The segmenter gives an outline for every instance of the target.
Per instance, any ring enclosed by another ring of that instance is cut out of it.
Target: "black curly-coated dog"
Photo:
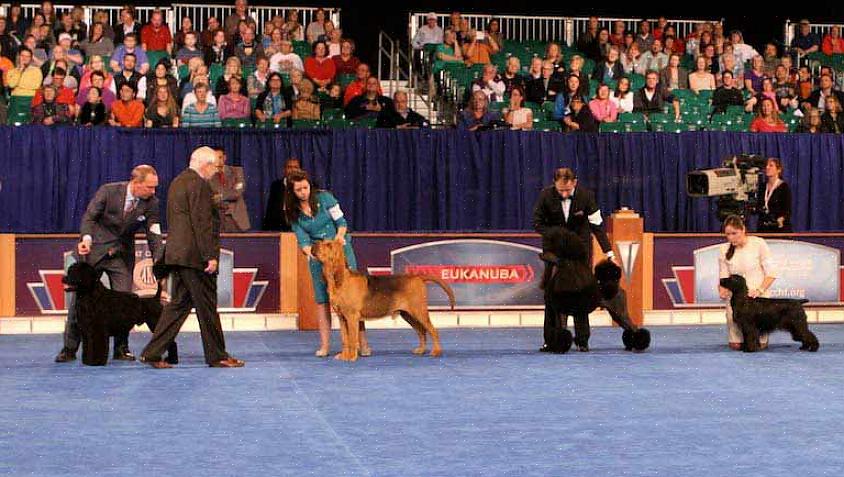
[[[651,339],[650,332],[645,328],[637,327],[630,318],[627,305],[626,294],[620,286],[622,272],[621,268],[610,260],[603,260],[596,265],[594,271],[602,301],[601,305],[607,310],[614,321],[624,330],[622,334],[622,341],[626,351],[645,351],[650,345]]]
[[[110,290],[99,281],[99,275],[93,266],[84,262],[77,262],[69,267],[63,281],[67,291],[76,292],[77,317],[82,339],[82,364],[93,366],[102,366],[108,363],[109,337],[127,333],[136,325],[145,324],[153,331],[157,324],[163,308],[160,301],[161,291],[160,283],[155,297],[142,298],[135,294]],[[177,346],[175,342],[169,345],[167,361],[173,363],[179,362]]]
[[[786,299],[754,298],[748,297],[748,289],[744,278],[738,274],[720,280],[720,285],[732,293],[730,301],[733,312],[733,320],[742,330],[744,341],[742,350],[748,352],[758,351],[760,334],[768,333],[778,329],[790,332],[793,340],[803,343],[799,349],[814,352],[818,350],[819,344],[816,335],[809,330],[806,315],[802,306],[808,300]]]

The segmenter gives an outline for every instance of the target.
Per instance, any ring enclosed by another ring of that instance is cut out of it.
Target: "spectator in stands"
[[[583,100],[579,95],[572,99],[570,106],[570,113],[563,118],[563,123],[564,127],[567,132],[575,132],[596,133],[599,129],[598,123],[592,114],[589,107],[585,105]]]
[[[629,77],[622,77],[618,82],[615,90],[610,98],[611,102],[616,105],[617,113],[628,113],[633,111],[634,104],[633,101],[634,94],[631,90],[631,83]]]
[[[0,51],[2,56],[10,60],[13,60],[15,56],[19,42],[7,29],[7,22],[4,17],[0,16]]]
[[[799,29],[797,34],[792,41],[790,46],[798,55],[802,56],[819,51],[820,50],[821,40],[817,34],[812,32],[810,23],[806,18],[799,21]]]
[[[146,81],[145,77],[136,71],[135,67],[136,63],[136,56],[131,53],[126,53],[123,58],[123,68],[113,76],[115,88],[118,92],[123,83],[131,83],[135,92],[143,91],[144,95],[143,100],[146,96]],[[143,79],[143,84],[140,83]]]
[[[632,73],[641,74],[642,69],[640,61],[641,56],[638,44],[634,42],[627,50],[621,59],[625,73],[630,74]]]
[[[676,38],[672,35],[666,35],[662,37],[663,48],[663,52],[670,57],[670,55],[676,53],[675,50]]]
[[[772,42],[767,42],[763,54],[763,61],[764,65],[763,69],[766,76],[772,77],[774,75],[776,68],[780,63],[780,59],[777,52],[777,46]]]
[[[842,103],[840,103],[835,95],[831,95],[825,99],[825,107],[822,116],[821,115],[822,132],[840,134],[844,131],[844,114],[842,114]]]
[[[71,38],[71,42],[70,46],[74,48],[78,47],[81,41],[85,40],[87,32],[83,29],[79,29],[74,26],[73,16],[69,11],[61,15],[61,19],[59,24],[54,31],[54,37],[59,38],[62,34],[66,34]]]
[[[287,20],[282,28],[285,38],[295,41],[304,41],[305,35],[305,28],[299,22],[299,11],[294,9],[287,12]]]
[[[190,60],[187,66],[188,70],[187,78],[180,75],[179,82],[179,90],[178,97],[182,99],[189,93],[193,91],[193,85],[196,84],[195,79],[199,76],[203,76],[203,82],[209,83],[209,75],[208,68],[203,63],[201,59],[195,57]]]
[[[741,90],[735,87],[735,83],[734,76],[731,71],[727,70],[722,75],[722,85],[715,90],[713,94],[712,101],[713,113],[718,114],[726,113],[728,106],[741,106],[745,104]]]
[[[26,32],[29,27],[30,22],[25,17],[20,2],[15,1],[10,4],[7,17],[7,29],[9,33],[22,40],[26,36]]]
[[[704,30],[700,35],[699,41],[697,45],[697,50],[692,53],[692,55],[695,59],[703,54],[706,47],[712,44],[712,32]]]
[[[44,81],[44,85],[53,86],[56,92],[56,102],[67,105],[70,113],[72,117],[77,117],[79,109],[76,103],[76,93],[70,88],[65,85],[66,72],[64,68],[60,66],[55,68],[49,82]],[[33,98],[32,102],[32,106],[36,106],[43,101],[43,89],[39,89]]]
[[[82,36],[77,41],[81,41],[87,38],[88,26],[84,20],[85,11],[82,7],[77,5],[73,7],[70,13],[73,28],[82,32]]]
[[[690,89],[697,94],[701,91],[715,90],[716,86],[715,76],[712,74],[707,66],[706,57],[700,56],[696,60],[696,70],[688,75],[689,89]]]
[[[467,47],[469,33],[472,29],[469,23],[469,20],[461,17],[459,27],[455,28],[456,35],[457,37],[457,41],[461,44],[461,48],[465,51]]]
[[[320,91],[325,91],[327,86],[333,81],[336,72],[334,62],[327,56],[328,50],[325,42],[316,42],[313,46],[313,55],[307,58],[304,65],[306,76],[315,83]]]
[[[223,31],[224,38],[223,39],[223,43],[225,43],[225,31],[221,27],[219,21],[216,16],[210,16],[206,22],[206,29],[200,33],[200,45],[207,50],[210,47],[214,44],[214,37],[217,31]]]
[[[182,17],[180,27],[173,37],[174,49],[177,53],[185,44],[185,37],[188,33],[193,32],[198,43],[198,36],[194,30],[193,23],[189,16]]]
[[[41,85],[43,77],[41,70],[31,65],[32,57],[32,53],[28,48],[22,47],[18,53],[18,59],[16,67],[6,72],[4,76],[4,82],[5,86],[11,89],[11,95],[21,97],[33,97]]]
[[[826,100],[830,97],[835,96],[838,104],[844,104],[844,93],[834,90],[832,77],[828,74],[823,74],[820,78],[820,84],[819,88],[812,92],[808,100],[808,104],[814,107],[824,111],[826,110]]]
[[[796,132],[799,133],[804,133],[815,134],[823,132],[823,129],[821,115],[821,111],[815,108],[809,107],[807,111],[805,111],[803,119],[797,127]]]
[[[178,97],[178,82],[170,73],[170,61],[166,58],[162,58],[147,77],[146,86],[147,88],[145,96],[148,104],[154,101],[156,96],[155,93],[159,87],[167,87],[170,93],[170,97],[174,99]]]
[[[733,49],[733,52],[736,57],[736,59],[739,63],[743,64],[760,54],[751,46],[745,43],[744,44],[742,32],[735,30],[730,33],[730,38]]]
[[[408,106],[409,100],[406,92],[399,90],[394,93],[393,98],[392,105],[379,112],[377,118],[376,127],[380,128],[401,129],[413,129],[429,127],[428,121],[425,118],[414,111]]]
[[[814,85],[812,76],[807,66],[803,66],[798,69],[797,92],[797,98],[800,104],[804,106],[809,106],[809,102],[813,91]]]
[[[270,59],[270,69],[275,72],[289,72],[294,69],[301,71],[305,70],[302,60],[299,55],[293,52],[292,42],[289,40],[282,40],[279,52],[275,53]]]
[[[725,53],[721,55],[719,69],[722,75],[724,72],[729,71],[732,73],[736,88],[740,88],[744,86],[744,67],[736,62],[735,57],[731,51],[726,51],[732,48],[728,44],[725,48]]]
[[[639,25],[639,31],[636,37],[635,41],[638,46],[640,51],[650,51],[653,43],[655,39],[650,30],[650,22],[647,20],[642,20]]]
[[[341,39],[341,45],[340,54],[331,58],[335,64],[335,76],[346,75],[350,75],[355,74],[357,67],[361,62],[357,57],[353,55],[355,48],[355,44],[353,40],[349,39]]]
[[[624,39],[626,31],[626,27],[623,20],[616,20],[613,24],[613,28],[612,32],[610,36],[610,43],[615,46],[619,48],[619,50],[625,46]]]
[[[586,102],[582,94],[580,77],[572,74],[566,78],[565,88],[556,95],[553,113],[553,118],[559,121],[563,121],[565,117],[571,114],[571,103],[574,98],[580,98],[581,102],[585,104]]]
[[[775,68],[774,79],[774,86],[776,93],[777,102],[781,110],[786,110],[790,108],[797,108],[796,91],[796,83],[792,82],[788,74],[787,68],[782,63]]]
[[[56,89],[52,86],[45,86],[41,88],[43,101],[37,105],[32,107],[31,115],[33,124],[40,124],[48,126],[58,124],[66,124],[72,122],[73,119],[67,105],[56,102]]]
[[[129,82],[125,82],[121,84],[119,91],[121,100],[114,102],[109,119],[109,124],[113,126],[120,127],[135,128],[143,126],[144,112],[144,107],[143,102],[135,98],[137,90],[135,84]]]
[[[610,89],[608,85],[602,83],[597,87],[596,96],[593,100],[589,102],[589,109],[597,122],[601,123],[605,122],[610,123],[616,122],[618,114],[618,109],[615,103],[610,98]]]
[[[144,119],[145,127],[150,128],[178,128],[180,120],[177,105],[169,87],[165,85],[159,85],[154,89],[154,93],[150,95],[150,103],[145,112]]]
[[[590,16],[588,19],[586,29],[579,34],[576,44],[577,51],[588,52],[592,47],[598,36],[599,28],[599,19],[595,16]]]
[[[70,75],[66,75],[64,81],[63,86],[69,89],[74,92],[74,96],[78,89],[79,83],[76,78]],[[60,60],[55,63],[55,68],[52,70],[61,69],[67,72],[68,63],[64,60]],[[44,85],[52,84],[52,76],[48,76],[50,77],[45,77],[42,83]]]
[[[33,21],[33,25],[30,29],[30,34],[36,37],[38,43],[38,47],[48,52],[57,41],[53,35],[53,30],[49,25],[45,24],[43,15],[35,14]]]
[[[258,96],[255,108],[255,114],[258,122],[263,122],[275,124],[283,124],[289,126],[292,114],[293,100],[285,91],[282,75],[274,72],[270,74],[267,82],[268,88]],[[300,95],[301,93],[301,84],[300,86]]]
[[[380,86],[378,78],[371,76],[367,79],[364,94],[358,96],[351,100],[345,108],[345,114],[347,119],[375,118],[382,110],[393,107],[392,100],[380,93]]]
[[[620,61],[620,53],[618,47],[613,45],[609,48],[607,56],[593,69],[592,79],[604,83],[612,81],[616,81],[624,75],[624,69]]]
[[[333,31],[335,30],[334,22],[327,20],[324,24],[324,33],[318,37],[317,42],[323,42],[328,43]]]
[[[322,95],[319,97],[320,101],[320,106],[323,111],[331,109],[344,109],[342,89],[340,85],[336,83],[333,83],[328,86],[328,90],[327,95]]]
[[[521,68],[519,57],[511,56],[507,60],[505,66],[505,71],[501,76],[501,80],[505,86],[505,95],[509,95],[514,87],[520,87],[524,97],[525,83],[524,77],[520,74]]]
[[[235,46],[233,54],[240,59],[242,67],[249,69],[255,68],[259,57],[265,56],[261,43],[255,40],[255,30],[251,27],[247,27],[244,31],[242,41]]]
[[[208,84],[209,79],[207,75],[200,75],[198,74],[192,78],[192,83],[189,91],[184,97],[181,103],[181,111],[183,117],[189,105],[195,104],[197,100],[197,96],[194,90],[197,84],[203,83]],[[212,105],[217,106],[217,100],[214,94],[209,90],[206,96],[206,101]]]
[[[652,32],[654,39],[660,40],[664,42],[664,34],[665,30],[668,26],[668,21],[665,16],[658,17],[656,25],[653,28]]]
[[[272,56],[281,51],[282,44],[285,39],[282,30],[276,27],[272,32],[267,40],[263,46],[265,54],[268,58],[272,58]]]
[[[291,98],[294,102],[298,98],[299,94],[299,87],[304,78],[303,71],[293,69],[290,73],[290,85],[285,87],[285,94]]]
[[[328,44],[328,56],[333,59],[341,54],[342,42],[342,29],[336,28],[328,34],[327,46]]]
[[[221,96],[227,94],[229,81],[231,77],[236,76],[243,79],[243,73],[240,59],[236,56],[231,56],[226,60],[224,72],[218,79],[214,89],[215,96]]]
[[[654,113],[662,113],[665,106],[670,103],[673,106],[675,121],[679,122],[681,118],[680,107],[679,101],[665,88],[659,82],[659,74],[654,71],[647,71],[645,85],[634,93],[634,106],[633,111],[647,114]]]
[[[106,108],[102,101],[101,93],[101,89],[96,87],[92,87],[88,89],[85,103],[81,106],[81,111],[79,115],[79,124],[85,126],[97,126],[105,123],[107,119],[107,115]]]
[[[247,78],[247,88],[249,99],[256,99],[266,88],[266,83],[271,73],[272,73],[269,66],[269,60],[265,57],[260,57],[258,61],[256,70]]]
[[[13,61],[14,57],[10,57],[6,56],[5,51],[1,45],[0,47],[0,75],[4,74],[8,71],[14,68],[14,64]]]
[[[485,31],[487,35],[492,37],[495,42],[500,46],[498,47],[503,47],[503,43],[504,39],[501,31],[500,22],[498,19],[491,19],[488,23]]]
[[[184,34],[184,44],[178,51],[176,55],[177,64],[187,64],[191,58],[203,58],[204,54],[197,45],[197,41],[196,32],[191,31]]]
[[[488,36],[484,33],[471,29],[467,35],[466,39],[467,45],[464,45],[463,51],[466,58],[466,63],[468,67],[475,64],[489,64],[491,61],[491,56],[499,52],[500,48],[495,39]]]
[[[508,107],[502,110],[503,117],[504,121],[511,125],[511,129],[516,130],[531,130],[533,127],[533,113],[531,109],[524,106],[525,96],[524,89],[519,86],[515,86],[511,92]]]
[[[662,51],[662,41],[654,38],[652,43],[650,49],[640,56],[640,60],[641,66],[645,71],[649,70],[662,71],[668,64],[669,58],[667,54]]]
[[[537,56],[533,56],[525,79],[526,84],[532,80],[538,79],[542,77],[542,73],[543,59]],[[553,75],[553,64],[551,69]]]
[[[274,23],[272,21],[264,23],[263,32],[257,39],[261,44],[265,52],[269,57],[272,53],[267,52],[268,47],[272,44],[272,36],[275,31],[278,30],[282,37],[283,35],[281,29],[275,27]]]
[[[832,26],[829,33],[824,37],[822,45],[822,52],[827,55],[844,54],[844,38],[841,37],[841,31],[839,26]]]
[[[27,47],[32,52],[33,56],[32,65],[40,69],[48,60],[48,56],[46,52],[43,48],[38,48],[36,37],[33,35],[27,35],[23,42],[23,46]]]
[[[81,49],[87,57],[98,56],[111,56],[114,51],[114,45],[111,39],[110,39],[104,35],[105,27],[103,23],[99,22],[92,23],[90,38],[83,41],[79,44]]]
[[[235,0],[235,11],[224,20],[224,27],[227,37],[227,41],[231,44],[235,44],[235,37],[239,32],[239,25],[241,21],[246,22],[247,26],[251,26],[253,33],[257,30],[257,25],[254,19],[248,14],[248,2],[245,0]]]
[[[764,62],[761,55],[757,55],[752,58],[751,65],[752,65],[751,70],[746,72],[744,77],[745,79],[745,88],[750,94],[754,95],[761,91],[762,81],[765,76],[764,69]]]
[[[590,48],[584,52],[588,58],[597,63],[607,56],[611,44],[609,41],[609,31],[605,28],[601,28],[598,32],[598,36],[591,44]]]
[[[427,45],[439,44],[443,43],[444,36],[443,31],[437,24],[437,15],[431,11],[426,18],[426,24],[420,27],[417,32],[412,41],[413,48],[417,50],[422,50]]]
[[[482,91],[477,91],[472,94],[468,107],[461,114],[456,127],[460,130],[476,131],[481,128],[487,128],[493,123],[501,120],[500,112],[488,111],[488,101],[486,96]]]
[[[120,23],[113,27],[114,33],[114,44],[119,45],[124,44],[126,36],[133,35],[137,39],[140,35],[141,25],[135,21],[135,12],[134,7],[127,5],[120,11]]]
[[[111,109],[112,105],[116,98],[113,92],[109,89],[105,87],[105,76],[103,72],[95,71],[91,73],[90,82],[90,86],[84,88],[80,88],[78,93],[76,102],[80,107],[83,106],[88,99],[88,93],[91,88],[96,88],[100,89],[99,97],[107,109]]]
[[[498,102],[503,100],[506,87],[504,83],[498,75],[496,67],[493,65],[489,64],[484,67],[482,76],[476,80],[472,82],[471,89],[473,91],[481,91],[486,94],[489,102]]]
[[[207,83],[197,83],[194,87],[194,93],[196,97],[196,101],[185,108],[181,120],[181,127],[220,127],[221,123],[218,111],[215,105],[208,102],[209,88]]]
[[[248,120],[251,114],[250,107],[250,99],[242,94],[243,82],[241,78],[233,77],[229,81],[229,93],[218,98],[218,106],[219,116],[221,120],[231,119],[244,120]]]
[[[83,74],[79,81],[79,89],[88,88],[91,84],[91,75],[95,72],[99,72],[103,74],[105,81],[103,87],[112,91],[112,93],[116,91],[113,77],[105,68],[105,64],[102,57],[94,55],[96,56],[91,57],[89,63],[83,70]]]
[[[292,119],[297,120],[319,120],[321,117],[320,105],[317,99],[313,97],[314,86],[311,81],[304,79],[300,85],[300,91],[299,98],[293,102]]]
[[[40,2],[41,6],[40,10],[38,12],[43,16],[45,20],[45,24],[50,25],[51,28],[59,24],[59,20],[55,9],[52,1],[44,1]]]
[[[229,55],[228,45],[226,42],[225,32],[222,30],[216,30],[212,35],[210,44],[205,48],[204,59],[204,63],[210,67],[212,65],[224,65]]]
[[[315,14],[314,20],[307,26],[306,33],[307,41],[312,44],[316,42],[320,36],[325,33],[324,25],[326,21],[326,11],[322,8],[318,8]]]
[[[775,107],[775,101],[765,96],[761,101],[761,105],[759,109],[756,118],[751,122],[750,129],[751,132],[787,132],[787,127],[780,117]]]
[[[689,89],[689,74],[686,69],[680,66],[680,55],[672,53],[669,58],[668,65],[660,73],[660,84],[664,85],[670,92],[676,89]]]
[[[116,48],[110,60],[112,71],[120,71],[123,64],[123,56],[131,52],[135,57],[135,68],[141,75],[145,75],[150,71],[150,66],[148,58],[145,52],[142,48],[137,47],[137,37],[133,34],[127,34],[122,45]]]
[[[70,66],[69,73],[74,74],[84,63],[84,57],[81,51],[72,46],[70,36],[64,33],[59,36],[58,45],[56,46],[61,46],[64,50],[64,58],[68,61]],[[53,51],[55,52],[55,47]]]
[[[554,65],[549,61],[542,61],[542,68],[541,77],[537,79],[527,81],[527,87],[526,94],[528,101],[539,104],[541,104],[546,101],[554,101],[558,92],[562,90],[564,85],[554,76]]]
[[[152,13],[150,23],[145,26],[141,29],[141,46],[146,52],[157,51],[166,51],[169,56],[173,51],[173,39],[169,27],[163,22],[163,15],[161,11],[157,10]]]
[[[464,63],[463,55],[461,47],[458,41],[454,30],[449,29],[444,32],[443,43],[437,46],[435,53],[435,60],[433,70],[435,74],[442,70],[447,63]]]

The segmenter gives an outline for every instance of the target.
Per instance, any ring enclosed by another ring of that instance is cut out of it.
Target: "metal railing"
[[[424,104],[427,110],[429,123],[433,125],[437,124],[436,117],[436,109],[433,99],[433,91],[429,89],[425,95],[420,88],[429,88],[428,79],[420,76],[414,66],[413,50],[408,43],[407,51],[402,47],[400,42],[392,38],[384,31],[380,31],[378,36],[377,71],[379,81],[387,81],[389,90],[394,93],[402,83],[405,83],[410,108],[417,110],[420,103]]]
[[[784,25],[784,44],[788,49],[797,35],[800,26],[798,22],[792,22],[789,18]],[[837,26],[843,30],[844,30],[844,24],[838,23],[840,24],[810,24],[810,32],[818,34],[822,40],[824,36],[829,33],[832,27]]]
[[[461,14],[462,18],[467,19],[471,28],[484,30],[492,19],[499,20],[502,36],[510,41],[563,41],[570,46],[574,45],[581,33],[585,31],[588,23],[588,17],[530,16],[483,14]],[[704,22],[722,22],[722,20],[688,20],[673,19],[668,22],[676,28],[678,36],[683,37],[694,31],[695,25]],[[613,22],[620,20],[624,21],[627,30],[636,31],[641,18],[619,18],[601,17],[599,21],[600,26],[612,29]],[[409,32],[411,41],[421,26],[425,24],[428,13],[418,13],[410,12],[409,17]],[[446,27],[450,21],[450,14],[444,13],[436,13],[439,26]],[[657,19],[648,19],[654,24]]]

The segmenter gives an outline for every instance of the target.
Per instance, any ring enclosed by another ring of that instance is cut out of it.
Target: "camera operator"
[[[764,194],[760,199],[759,209],[760,213],[759,219],[758,232],[781,233],[792,233],[791,214],[791,192],[788,183],[782,179],[783,167],[781,160],[774,158],[770,158],[766,161],[765,174],[767,181]]]

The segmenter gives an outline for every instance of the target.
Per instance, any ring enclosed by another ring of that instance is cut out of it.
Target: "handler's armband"
[[[343,212],[341,209],[339,204],[337,204],[332,207],[328,208],[328,212],[330,216],[334,221],[338,220],[344,216]]]
[[[598,226],[602,225],[603,221],[600,209],[598,210],[588,216],[588,220],[590,224]]]

